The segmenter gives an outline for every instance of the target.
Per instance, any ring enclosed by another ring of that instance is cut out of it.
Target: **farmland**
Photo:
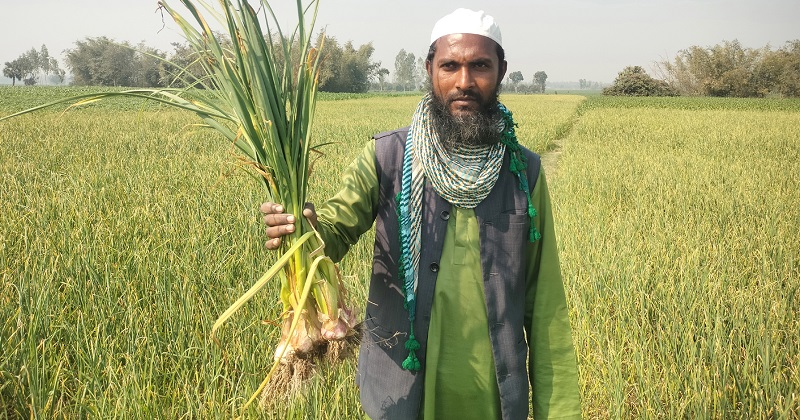
[[[259,294],[220,331],[221,347],[208,339],[212,322],[271,265],[257,208],[264,198],[262,188],[236,161],[232,148],[185,113],[141,102],[117,100],[63,113],[57,107],[0,124],[0,417],[232,418],[264,377],[278,339],[276,287]],[[587,98],[570,95],[527,96],[505,95],[502,100],[514,113],[521,142],[544,154],[559,148],[550,184],[565,283],[579,365],[585,418],[800,418],[800,176],[800,102],[776,100]],[[316,142],[334,142],[315,163],[310,199],[318,202],[337,190],[339,175],[372,134],[408,124],[418,96],[359,96],[348,98],[324,95],[318,105],[315,129]],[[353,419],[360,416],[353,361],[335,368],[321,367],[302,398],[267,410],[250,409],[248,417]],[[371,260],[371,234],[367,234],[340,265],[356,301],[364,305]],[[0,116],[79,90],[1,88]]]

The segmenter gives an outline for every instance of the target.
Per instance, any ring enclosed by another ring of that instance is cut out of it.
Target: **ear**
[[[432,77],[432,64],[430,60],[426,60],[425,62],[426,72],[428,73],[429,77]]]
[[[498,72],[499,79],[497,80],[501,81],[504,80],[505,75],[507,70],[507,62],[508,61],[504,60],[500,63],[499,68],[499,74]]]

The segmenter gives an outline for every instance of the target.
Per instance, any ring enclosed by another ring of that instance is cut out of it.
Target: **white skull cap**
[[[443,17],[434,25],[431,36],[431,45],[442,36],[461,33],[477,34],[494,40],[498,45],[502,46],[502,38],[500,29],[493,17],[486,14],[482,11],[475,11],[463,8],[459,8],[450,14]]]

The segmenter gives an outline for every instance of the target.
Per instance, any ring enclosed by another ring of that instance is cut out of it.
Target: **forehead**
[[[450,34],[437,39],[434,59],[438,60],[443,58],[452,59],[457,59],[461,58],[469,60],[480,59],[498,59],[497,52],[497,44],[492,40],[484,36],[473,34]]]

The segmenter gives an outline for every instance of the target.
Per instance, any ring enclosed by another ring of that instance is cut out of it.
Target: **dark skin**
[[[506,72],[507,66],[506,61],[499,61],[496,44],[490,39],[479,35],[469,34],[453,34],[439,38],[436,42],[436,52],[432,60],[426,61],[426,68],[432,84],[433,94],[447,105],[452,115],[456,116],[477,112],[482,104],[492,100],[495,93]]]
[[[265,247],[270,250],[275,250],[280,246],[282,237],[295,231],[295,219],[294,215],[285,213],[282,205],[270,202],[265,202],[260,207],[264,222],[267,225],[266,232],[268,239],[265,243]],[[317,224],[317,218],[313,204],[307,203],[303,211],[303,216],[307,218],[315,228]]]
[[[479,35],[469,34],[454,34],[440,37],[436,42],[436,52],[432,60],[426,61],[426,69],[431,80],[433,94],[447,105],[451,113],[455,116],[477,112],[481,105],[492,98],[507,71],[507,62],[499,60],[497,53],[497,45],[490,39]],[[286,214],[282,205],[266,201],[260,207],[266,227],[268,239],[265,244],[266,249],[275,250],[281,245],[281,237],[294,232],[296,218],[291,214]],[[302,214],[316,227],[317,219],[313,205],[308,203]]]

